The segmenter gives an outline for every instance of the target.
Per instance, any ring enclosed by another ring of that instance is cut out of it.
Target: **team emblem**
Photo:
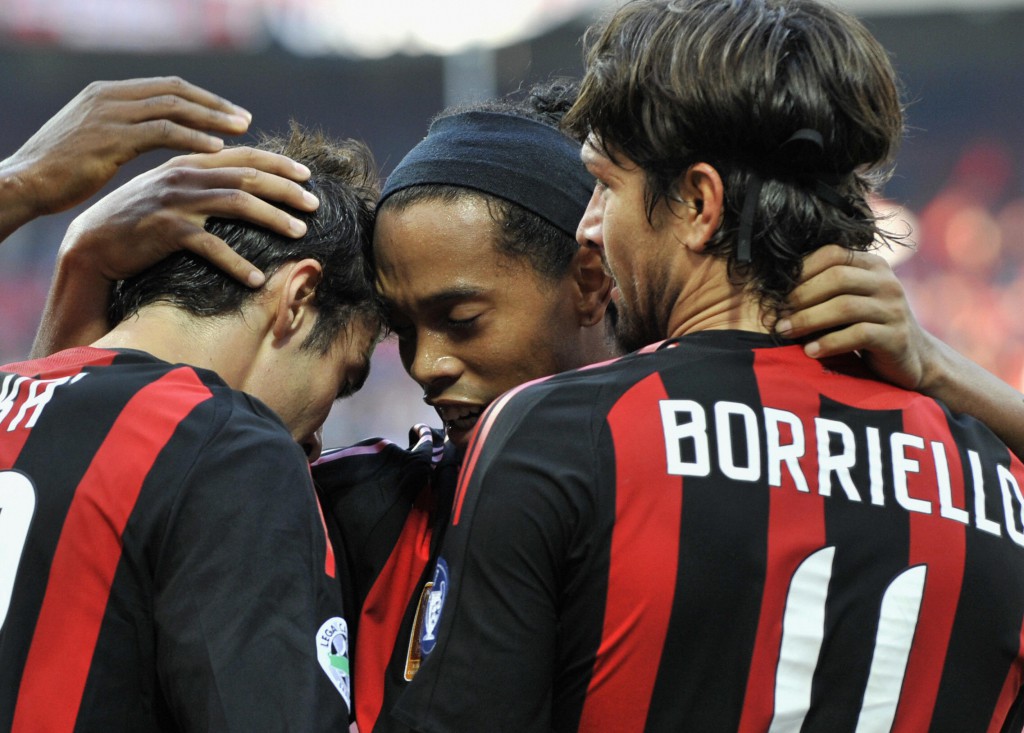
[[[436,566],[433,581],[427,594],[420,645],[422,656],[429,655],[435,646],[437,639],[436,635],[444,603],[448,590],[449,581],[447,564],[444,559],[439,557]]]
[[[332,617],[323,623],[318,632],[316,638],[318,661],[331,682],[344,699],[347,705],[351,711],[351,691],[350,668],[348,656],[349,645],[348,640],[348,630],[346,621],[339,617]]]

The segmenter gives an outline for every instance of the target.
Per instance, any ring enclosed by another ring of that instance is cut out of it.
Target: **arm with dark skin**
[[[805,345],[805,353],[817,359],[857,350],[879,376],[897,385],[941,400],[954,411],[969,414],[985,423],[1019,457],[1024,456],[1024,395],[923,329],[914,317],[901,284],[885,260],[874,254],[853,252],[831,244],[810,255],[805,262],[802,281],[790,296],[791,311],[778,323],[777,330],[787,338],[811,338]]]
[[[282,155],[240,146],[213,153],[177,157],[123,185],[93,205],[72,222],[59,251],[53,280],[32,352],[34,358],[93,342],[108,331],[107,310],[112,284],[140,272],[174,252],[185,249],[202,256],[243,283],[256,288],[264,282],[264,275],[217,237],[205,231],[204,224],[210,216],[240,219],[293,238],[305,234],[305,224],[276,206],[280,205],[303,211],[313,211],[319,202],[298,184],[310,176],[307,168]]]
[[[111,179],[121,165],[147,151],[160,148],[197,152],[215,152],[225,145],[219,135],[239,135],[247,130],[252,115],[223,98],[174,76],[110,82],[93,82],[61,109],[14,154],[0,162],[0,241],[35,217],[63,211],[89,198]]]

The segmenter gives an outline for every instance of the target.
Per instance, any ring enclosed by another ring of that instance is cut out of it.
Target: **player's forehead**
[[[537,273],[527,258],[511,256],[499,248],[496,236],[494,214],[485,201],[468,199],[455,202],[417,202],[397,211],[382,210],[375,233],[375,256],[380,294],[391,308],[446,306],[456,302],[492,296],[521,288],[537,288]]]

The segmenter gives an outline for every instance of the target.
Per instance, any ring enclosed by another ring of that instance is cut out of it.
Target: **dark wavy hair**
[[[648,220],[661,200],[674,197],[673,188],[687,168],[700,160],[713,165],[723,178],[725,203],[722,223],[705,251],[728,259],[730,278],[753,288],[769,311],[778,307],[796,284],[804,255],[829,242],[858,250],[870,249],[877,238],[888,242],[895,238],[880,230],[866,197],[887,179],[903,130],[903,113],[896,76],[886,52],[857,19],[835,7],[813,0],[632,0],[586,34],[586,71],[577,102],[562,122],[577,137],[591,135],[601,151],[618,163],[622,154],[645,171]],[[750,263],[737,262],[735,247],[745,192],[753,173],[765,180],[756,204]],[[798,130],[817,130],[824,145],[784,145]],[[815,180],[830,185],[844,199],[840,208],[812,192]]]
[[[424,184],[397,191],[381,204],[380,211],[401,211],[419,202],[432,201],[449,204],[468,199],[483,200],[494,223],[495,242],[499,252],[514,258],[525,258],[538,273],[551,280],[557,280],[565,275],[578,248],[575,238],[567,234],[543,218],[519,205],[478,190],[446,184]],[[575,80],[557,78],[534,86],[524,93],[515,93],[499,99],[471,105],[449,107],[441,112],[433,121],[468,112],[491,112],[517,116],[558,128],[563,115],[571,108],[579,88]]]
[[[354,317],[365,316],[382,323],[382,311],[375,288],[374,272],[365,254],[371,243],[375,204],[379,193],[378,175],[372,154],[364,144],[355,140],[330,140],[320,131],[306,131],[293,122],[289,138],[265,136],[255,147],[287,156],[309,167],[312,175],[304,186],[318,197],[321,205],[312,213],[289,211],[307,224],[307,232],[302,238],[292,239],[238,220],[211,218],[205,227],[270,276],[285,263],[307,258],[316,259],[323,268],[322,278],[313,299],[318,311],[315,325],[301,347],[327,353],[341,330],[349,325]],[[237,312],[256,293],[194,254],[180,251],[132,278],[116,283],[110,310],[111,323],[118,323],[151,302],[167,302],[198,317],[213,317]]]

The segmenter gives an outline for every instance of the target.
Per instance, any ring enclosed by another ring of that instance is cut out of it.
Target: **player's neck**
[[[229,385],[234,386],[240,381],[239,366],[248,362],[245,355],[255,348],[255,335],[252,330],[244,327],[243,319],[234,316],[198,318],[176,307],[163,303],[144,306],[139,313],[124,320],[103,337],[92,344],[97,347],[133,349],[146,352],[157,358],[172,364],[182,363],[214,371]]]
[[[704,330],[741,330],[767,334],[770,330],[771,319],[767,319],[755,293],[748,288],[730,282],[724,261],[708,257],[704,261],[705,266],[691,273],[678,295],[668,321],[668,337],[676,337]]]

